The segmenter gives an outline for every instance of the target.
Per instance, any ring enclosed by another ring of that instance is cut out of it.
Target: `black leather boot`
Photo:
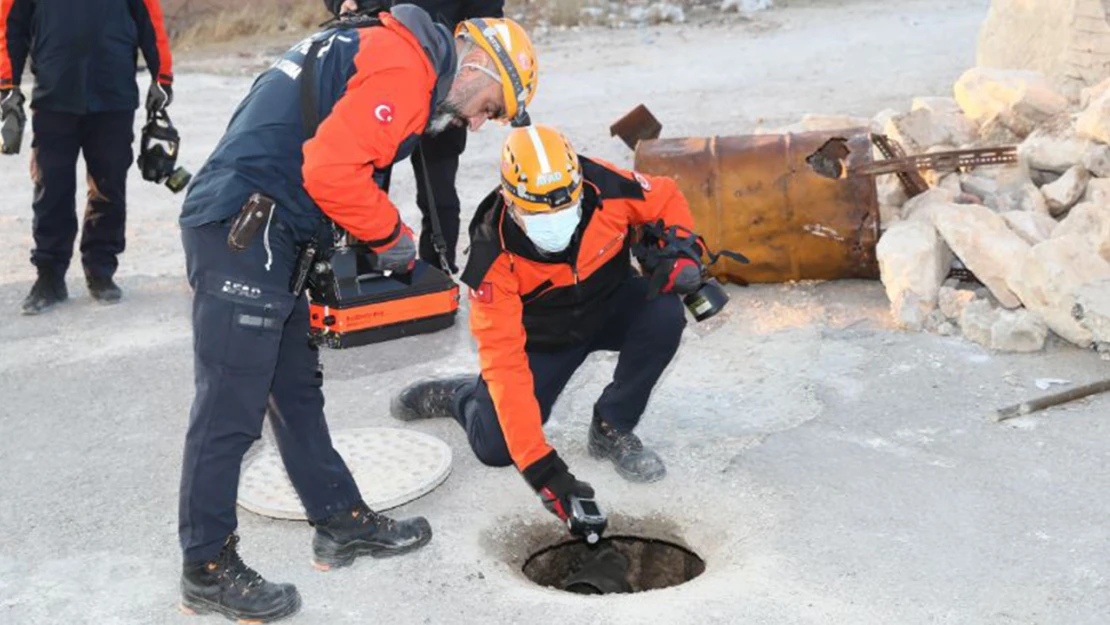
[[[357,556],[369,555],[375,558],[391,557],[413,551],[428,543],[432,537],[431,526],[425,518],[417,517],[398,521],[375,512],[361,502],[348,511],[336,514],[322,521],[314,522],[316,532],[313,540],[314,564],[320,571],[327,571],[334,567],[345,567],[351,565]]]
[[[237,552],[238,536],[232,535],[228,539],[219,555],[213,560],[207,562],[185,563],[181,583],[182,596],[181,610],[187,614],[218,613],[232,620],[263,623],[277,620],[296,613],[302,604],[299,594],[293,584],[278,584],[269,582],[243,562]]]

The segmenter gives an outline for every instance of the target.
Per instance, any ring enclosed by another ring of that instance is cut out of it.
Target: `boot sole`
[[[278,608],[271,612],[263,614],[246,616],[235,613],[225,606],[215,604],[202,600],[183,598],[179,606],[179,610],[186,615],[220,614],[226,618],[244,625],[249,625],[272,622],[296,614],[300,609],[302,604],[300,595],[296,594],[291,602]]]
[[[609,454],[610,449],[599,444],[591,439],[588,443],[588,452],[591,457],[600,460],[609,460],[614,467],[617,473],[623,478],[630,482],[637,483],[652,483],[662,480],[666,475],[666,469],[665,467],[659,472],[646,475],[630,472],[619,465]]]
[[[49,304],[37,309],[21,309],[21,314],[24,316],[34,316],[51,311],[58,306],[66,301],[65,299]]]
[[[326,572],[334,568],[344,568],[352,565],[358,557],[368,555],[376,559],[383,559],[406,554],[422,547],[429,543],[433,534],[429,532],[416,542],[401,548],[393,548],[367,543],[353,543],[336,549],[328,553],[315,553],[311,564],[319,571]]]

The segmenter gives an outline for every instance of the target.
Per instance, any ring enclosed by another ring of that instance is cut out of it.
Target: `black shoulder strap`
[[[319,105],[316,90],[316,63],[319,51],[323,44],[323,38],[312,41],[305,55],[300,76],[300,100],[302,120],[305,132],[306,141],[315,135],[319,125]]]
[[[427,200],[429,216],[431,221],[433,234],[432,239],[433,247],[438,256],[442,271],[449,275],[453,274],[447,255],[447,244],[443,232],[434,196],[430,172],[427,165],[424,153],[423,143],[417,151],[419,156]]]

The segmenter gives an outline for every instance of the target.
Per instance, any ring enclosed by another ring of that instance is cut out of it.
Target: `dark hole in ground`
[[[696,554],[684,547],[665,541],[638,537],[618,536],[602,540],[597,546],[589,546],[583,541],[567,542],[548,547],[531,556],[523,567],[524,574],[537,584],[583,594],[602,594],[636,592],[677,586],[695,578],[705,571],[705,562]]]

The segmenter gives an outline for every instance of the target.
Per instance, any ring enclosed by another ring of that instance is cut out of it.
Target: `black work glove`
[[[570,495],[592,499],[595,491],[588,483],[577,480],[554,450],[553,450],[546,455],[522,471],[524,478],[540,497],[545,508],[566,524],[571,514]]]
[[[4,154],[16,154],[20,151],[23,133],[26,123],[26,115],[24,109],[25,98],[19,88],[0,90],[0,145],[0,151]]]
[[[392,242],[380,247],[371,248],[375,253],[374,270],[403,274],[411,272],[414,268],[417,251],[412,231],[408,226],[402,223],[398,235]]]
[[[145,107],[148,112],[152,114],[157,112],[163,110],[171,104],[173,100],[173,90],[171,85],[158,83],[157,81],[152,81],[148,89]]]

